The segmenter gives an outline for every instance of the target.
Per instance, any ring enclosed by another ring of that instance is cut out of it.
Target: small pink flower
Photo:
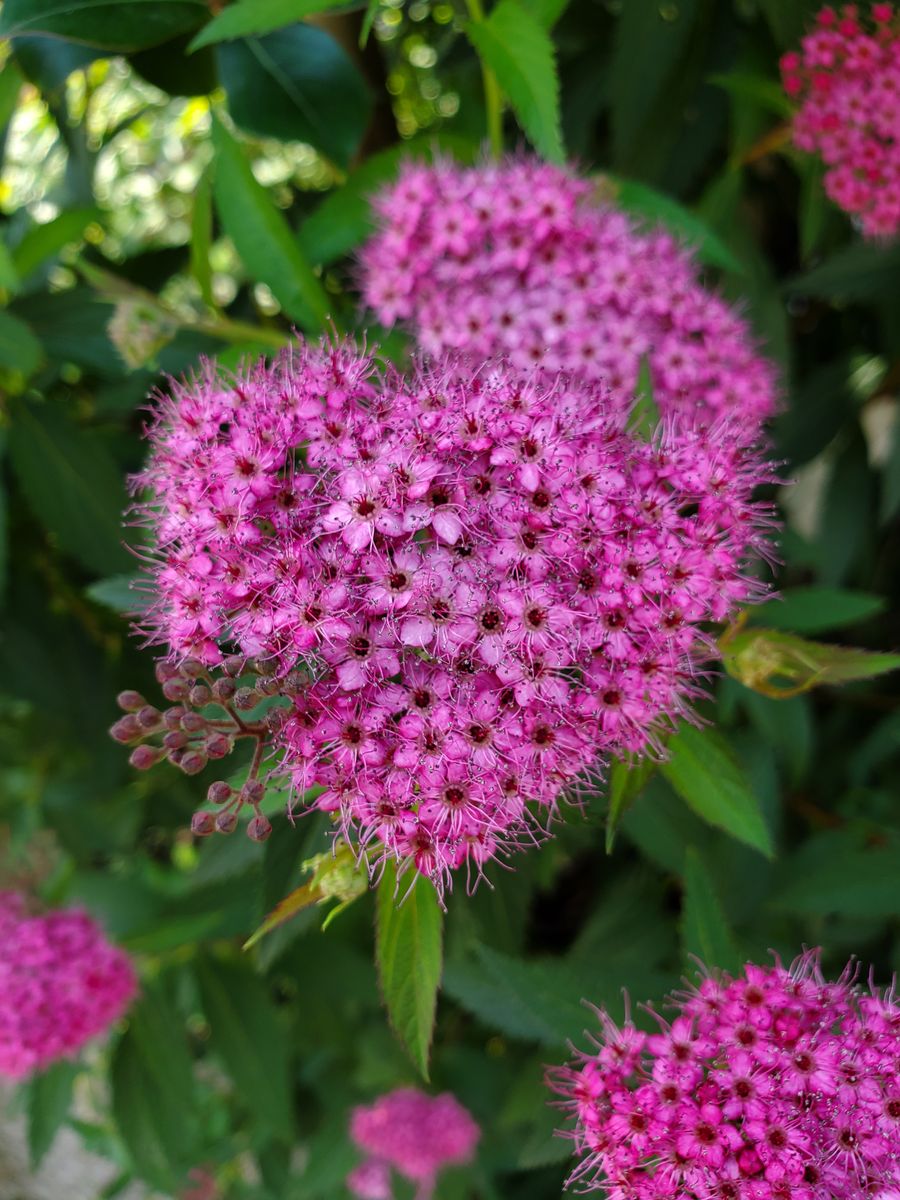
[[[79,910],[55,911],[42,916],[28,917],[22,897],[10,892],[0,893],[0,1076],[20,1080],[44,1069],[57,1060],[75,1055],[88,1041],[109,1029],[123,1014],[136,994],[137,982],[131,962],[123,952],[111,945],[91,918]]]
[[[672,1195],[692,1200],[859,1200],[893,1196],[898,1182],[896,1151],[900,1117],[900,1010],[891,993],[860,995],[850,967],[836,983],[825,982],[815,953],[806,953],[789,968],[747,965],[742,975],[709,974],[696,987],[670,999],[679,1014],[670,1026],[658,1017],[662,1032],[648,1037],[629,1024],[619,1031],[604,1012],[598,1049],[552,1075],[550,1081],[576,1122],[571,1134],[580,1161],[569,1179],[583,1190],[602,1190],[613,1200],[654,1200]],[[835,1081],[841,1075],[859,1085],[843,1096]]]

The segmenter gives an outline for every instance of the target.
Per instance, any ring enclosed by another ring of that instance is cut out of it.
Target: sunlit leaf
[[[752,627],[726,636],[720,643],[723,662],[727,672],[749,688],[773,698],[794,696],[818,686],[838,684],[871,678],[900,669],[900,654],[875,652],[811,641],[783,631]]]

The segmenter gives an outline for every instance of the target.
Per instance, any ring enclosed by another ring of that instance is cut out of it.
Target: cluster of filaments
[[[816,26],[802,41],[800,50],[784,54],[781,63],[785,91],[800,104],[793,123],[793,139],[800,149],[820,156],[825,165],[824,188],[831,199],[860,223],[864,235],[873,238],[891,237],[900,229],[900,20],[892,3],[874,3],[871,9],[871,24],[861,16],[856,5],[847,5],[839,12],[827,6],[818,15]]]
[[[136,979],[129,957],[108,942],[102,931],[87,914],[73,909],[32,917],[26,910],[21,895],[0,891],[0,1077],[20,1080],[44,1069],[57,1060],[75,1054],[84,1044],[119,1019],[136,993]]]
[[[723,426],[665,428],[649,443],[627,431],[628,402],[593,383],[525,376],[500,362],[473,369],[451,359],[380,377],[371,358],[345,346],[297,347],[229,382],[211,371],[158,401],[149,464],[139,481],[156,551],[147,633],[166,648],[164,692],[177,703],[166,713],[146,712],[147,721],[173,725],[147,753],[170,756],[186,770],[242,735],[257,739],[253,763],[286,780],[297,798],[310,791],[375,865],[387,855],[439,881],[464,865],[477,877],[486,861],[535,836],[564,794],[609,754],[654,752],[660,724],[677,716],[696,689],[697,663],[709,650],[703,628],[759,593],[744,566],[760,545],[762,513],[749,498],[761,475],[759,460],[723,433]],[[248,658],[262,677],[246,703],[266,697],[270,716],[251,726],[244,719],[232,676]],[[227,815],[196,817],[196,832],[231,831],[244,791],[229,794]],[[209,700],[226,707],[221,721],[182,708]],[[142,723],[144,707],[123,719]]]
[[[575,1120],[574,1141],[581,1160],[570,1181],[585,1190],[603,1190],[610,1200],[856,1200],[896,1196],[900,1187],[900,1011],[891,994],[857,994],[850,969],[836,983],[823,980],[815,954],[806,954],[789,969],[748,965],[740,976],[706,977],[695,990],[674,999],[677,1014],[670,1024],[658,1016],[660,1032],[648,1035],[629,1022],[619,1029],[604,1012],[596,1051],[551,1076],[551,1082]]]
[[[475,360],[501,354],[521,370],[564,371],[633,396],[645,361],[660,411],[704,422],[729,414],[741,417],[728,436],[752,445],[761,424],[776,408],[773,367],[758,351],[743,319],[700,281],[695,257],[664,230],[640,230],[628,216],[602,200],[603,188],[564,169],[523,157],[466,169],[449,162],[432,166],[407,163],[397,182],[383,191],[375,203],[380,226],[361,254],[363,296],[383,323],[402,322],[412,330],[420,347],[429,353],[464,352]]]

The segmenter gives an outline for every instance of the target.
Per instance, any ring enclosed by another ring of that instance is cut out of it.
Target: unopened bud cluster
[[[210,784],[206,797],[216,810],[196,812],[191,824],[192,832],[198,836],[234,833],[245,805],[253,812],[245,832],[255,841],[267,840],[272,826],[260,809],[266,787],[258,775],[264,747],[284,721],[284,709],[272,708],[261,718],[252,720],[250,715],[273,690],[272,681],[265,676],[253,677],[257,663],[242,656],[227,657],[215,678],[199,660],[189,658],[177,666],[167,660],[157,664],[156,676],[169,707],[157,708],[136,691],[126,689],[116,699],[124,714],[109,730],[114,740],[127,745],[136,743],[129,760],[136,769],[147,770],[165,760],[188,775],[198,775],[211,761],[228,757],[241,737],[256,740],[256,750],[248,777],[239,789],[221,779]],[[284,694],[284,681],[279,681],[274,690]],[[303,686],[298,676],[295,686]]]

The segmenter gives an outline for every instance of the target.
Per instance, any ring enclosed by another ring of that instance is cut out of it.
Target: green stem
[[[502,114],[503,104],[503,95],[493,71],[482,59],[481,63],[487,125],[488,139],[493,157],[499,159],[503,152]],[[472,22],[476,24],[483,23],[485,18],[481,0],[466,0],[467,9]]]

